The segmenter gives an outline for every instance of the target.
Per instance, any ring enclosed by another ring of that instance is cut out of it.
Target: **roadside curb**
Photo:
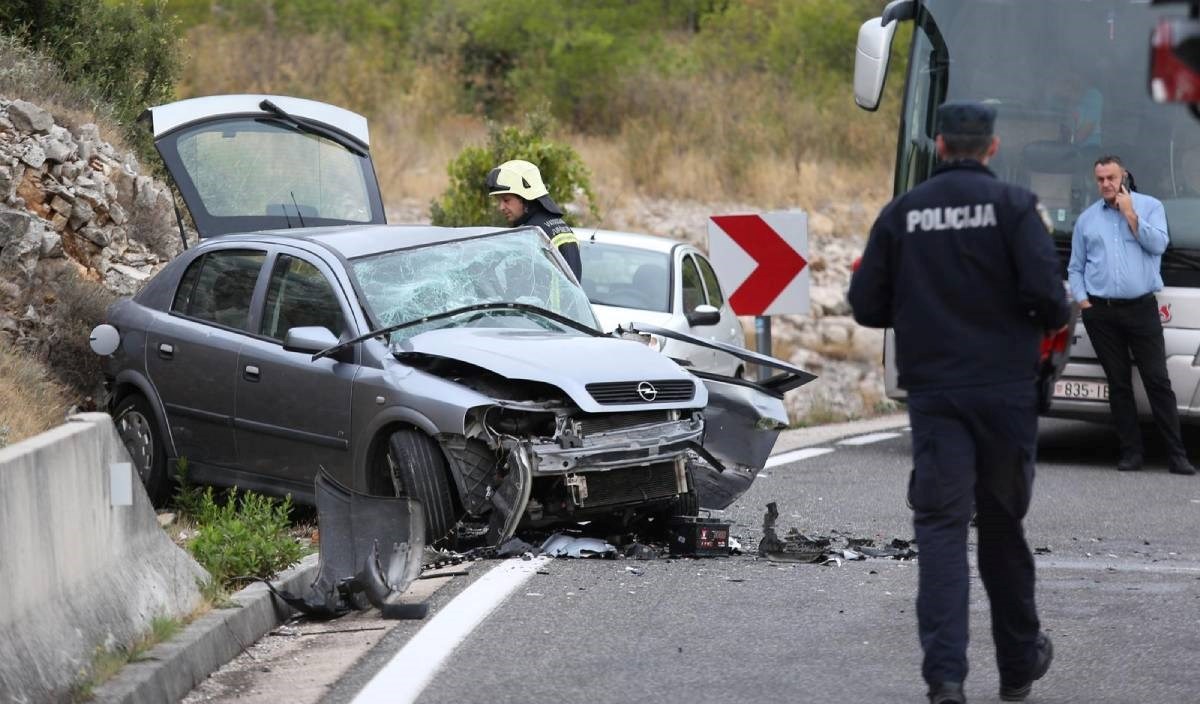
[[[237,607],[215,609],[188,625],[181,633],[153,647],[141,660],[127,664],[118,675],[94,690],[92,701],[128,704],[156,704],[179,701],[208,676],[227,663],[295,613],[293,609],[272,596],[264,583],[256,582],[231,596]],[[314,553],[271,581],[278,589],[300,593],[313,582],[318,568],[318,555]]]

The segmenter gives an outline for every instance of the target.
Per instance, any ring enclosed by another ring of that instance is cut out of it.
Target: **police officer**
[[[561,218],[563,211],[550,196],[537,167],[528,161],[510,159],[490,171],[486,180],[489,194],[497,198],[497,207],[512,226],[535,225],[541,227],[569,265],[577,281],[582,279],[582,265],[576,236],[570,226]]]
[[[941,161],[930,179],[886,205],[874,223],[864,255],[850,285],[849,300],[860,325],[894,328],[900,387],[907,389],[914,462],[907,491],[920,552],[917,606],[919,638],[924,654],[922,670],[931,704],[965,702],[962,685],[967,674],[968,612],[967,532],[973,509],[977,514],[979,571],[989,597],[1002,701],[1022,701],[1049,666],[1053,647],[1040,628],[1034,597],[1034,563],[1021,525],[1031,499],[1037,436],[1036,387],[1040,342],[1045,332],[1063,327],[1070,315],[1058,262],[1037,198],[1025,189],[1000,182],[986,166],[1000,144],[993,135],[994,109],[979,102],[955,101],[939,107],[936,148]]]

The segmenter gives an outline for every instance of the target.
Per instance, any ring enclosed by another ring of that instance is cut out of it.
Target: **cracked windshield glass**
[[[485,304],[516,303],[538,307],[591,327],[597,327],[586,295],[566,274],[552,252],[550,242],[538,231],[528,230],[395,251],[354,260],[353,265],[375,325],[383,327],[404,323],[463,307]],[[405,328],[392,334],[392,342],[436,328],[471,326],[563,331],[572,329],[532,310],[501,309],[469,312]]]

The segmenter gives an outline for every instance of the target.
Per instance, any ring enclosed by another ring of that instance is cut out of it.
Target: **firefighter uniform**
[[[850,284],[849,300],[860,325],[894,328],[899,383],[908,393],[914,464],[907,489],[919,551],[918,628],[924,655],[922,671],[934,702],[962,702],[961,685],[967,674],[968,606],[967,533],[973,510],[977,513],[979,570],[989,598],[1003,698],[1011,701],[1049,666],[1049,642],[1040,631],[1034,596],[1034,563],[1021,526],[1031,499],[1037,436],[1037,381],[1040,343],[1046,331],[1062,327],[1070,317],[1058,260],[1036,197],[1028,190],[999,181],[985,165],[998,144],[991,138],[995,111],[980,103],[952,102],[939,108],[939,153],[946,159],[928,180],[887,204],[874,224],[861,263]],[[979,159],[958,159],[943,146],[964,135],[991,145]]]
[[[551,197],[536,165],[524,160],[509,160],[489,171],[486,185],[490,196],[514,195],[520,198],[523,205],[520,217],[509,221],[514,226],[534,225],[542,229],[568,264],[577,281],[582,281],[582,264],[577,239],[572,229],[562,218],[564,211]]]

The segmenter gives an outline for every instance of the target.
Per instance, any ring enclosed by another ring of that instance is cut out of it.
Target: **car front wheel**
[[[167,475],[165,450],[155,417],[148,401],[141,394],[133,394],[120,401],[113,415],[116,429],[130,456],[150,500],[155,507],[163,507],[169,495],[170,481]]]
[[[424,511],[427,544],[435,544],[447,535],[457,522],[459,512],[456,507],[454,488],[451,484],[446,461],[438,442],[418,429],[402,429],[393,432],[387,440],[386,466],[393,490],[397,496],[408,496],[419,501]]]

